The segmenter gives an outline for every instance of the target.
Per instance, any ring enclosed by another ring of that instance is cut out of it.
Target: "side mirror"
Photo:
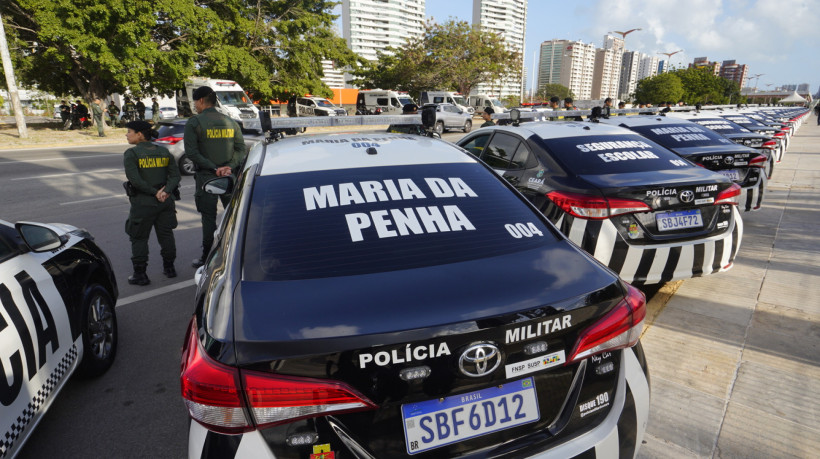
[[[234,181],[233,176],[227,176],[223,177],[219,177],[209,180],[203,184],[203,190],[207,193],[217,195],[222,195],[229,194],[233,191]]]
[[[15,227],[26,245],[34,252],[44,252],[54,250],[59,248],[67,242],[68,238],[63,234],[58,233],[56,229],[47,225],[28,223],[16,223]]]
[[[463,109],[459,109],[458,113],[461,114],[465,113],[464,112],[464,111]]]

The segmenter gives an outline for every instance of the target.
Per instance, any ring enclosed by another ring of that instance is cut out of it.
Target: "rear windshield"
[[[259,177],[254,185],[244,251],[244,279],[252,281],[293,280],[354,275],[424,267],[502,255],[541,247],[555,242],[557,238],[535,212],[505,186],[499,178],[479,164],[443,164],[332,170]]]
[[[745,116],[737,115],[725,115],[724,118],[737,124],[747,126],[758,127],[765,126],[757,121]]]
[[[692,147],[709,146],[733,143],[728,139],[705,127],[692,123],[682,123],[680,124],[649,125],[629,127],[630,129],[666,147],[673,149],[680,147]]]
[[[581,175],[592,175],[667,170],[690,165],[672,152],[652,141],[636,135],[609,135],[607,136],[590,136],[547,139],[543,141],[547,149],[551,151],[554,157],[563,163],[570,173]]]
[[[721,134],[730,134],[749,133],[749,130],[730,121],[719,118],[712,119],[693,119],[690,121],[706,127]]]
[[[159,138],[168,137],[181,137],[184,132],[185,124],[164,124],[160,123],[157,130]]]

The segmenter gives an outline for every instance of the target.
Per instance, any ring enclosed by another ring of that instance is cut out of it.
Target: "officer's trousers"
[[[132,204],[129,213],[129,217],[126,222],[125,229],[130,238],[132,251],[132,264],[147,264],[149,252],[148,241],[152,227],[154,228],[158,242],[161,248],[160,253],[163,260],[174,261],[176,257],[176,249],[173,229],[177,227],[177,220],[174,200],[169,198],[165,202],[154,205],[146,205]]]
[[[101,115],[100,117],[94,116],[94,123],[96,124],[99,136],[104,136],[104,128],[103,121]]]
[[[223,208],[227,207],[231,197],[230,195],[216,195],[205,193],[202,189],[203,182],[216,177],[213,175],[206,175],[196,174],[195,179],[196,185],[195,202],[197,210],[201,214],[202,230],[202,244],[203,252],[207,252],[213,244],[216,228],[217,202],[221,200]]]

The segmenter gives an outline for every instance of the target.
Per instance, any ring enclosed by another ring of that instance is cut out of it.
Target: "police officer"
[[[118,118],[120,110],[116,105],[112,99],[107,108],[107,112],[112,126],[117,126]]]
[[[491,117],[494,113],[494,109],[490,107],[485,107],[481,115],[482,118],[485,122],[481,124],[480,128],[486,127],[495,126],[495,123],[493,122]]]
[[[224,209],[231,198],[227,195],[214,195],[203,192],[202,186],[206,181],[215,177],[230,176],[234,168],[238,167],[245,157],[245,144],[239,125],[232,119],[216,111],[216,93],[209,87],[203,86],[196,89],[192,95],[194,106],[198,114],[190,118],[186,123],[183,135],[185,154],[197,167],[195,178],[196,189],[195,196],[196,208],[201,213],[202,229],[202,256],[192,261],[192,266],[196,268],[203,265],[213,243],[213,236],[216,229],[217,199],[221,200]]]
[[[160,119],[160,108],[158,103],[156,97],[152,97],[152,120],[156,126]]]
[[[129,195],[131,207],[125,229],[130,238],[132,251],[133,275],[128,278],[129,284],[146,285],[150,283],[146,273],[149,252],[148,241],[152,226],[161,248],[160,253],[163,260],[163,272],[166,277],[172,278],[177,276],[174,266],[176,251],[173,229],[177,227],[174,193],[180,183],[180,175],[176,161],[166,148],[154,144],[149,141],[158,136],[146,121],[132,121],[126,124],[127,130],[126,137],[128,144],[136,145],[124,153],[124,167],[126,175],[134,191],[133,195]]]
[[[564,110],[571,111],[579,110],[574,105],[573,100],[571,97],[566,97],[564,100]],[[569,116],[564,118],[569,119],[576,121],[583,121],[583,118],[580,116]]]
[[[144,120],[145,118],[145,111],[146,107],[144,103],[140,100],[139,99],[136,103],[135,107],[137,112],[138,119],[140,120]]]
[[[98,98],[96,98],[91,106],[93,115],[94,122],[97,127],[99,137],[105,137],[104,131],[103,118],[104,109],[101,104],[101,100]]]
[[[63,124],[63,130],[67,130],[69,123],[68,122],[70,118],[71,107],[67,103],[64,99],[59,107],[60,112],[60,116]]]
[[[625,109],[625,107],[626,103],[624,101],[620,101],[618,104],[618,109]],[[625,116],[625,113],[618,113],[618,116]]]
[[[134,104],[130,98],[126,97],[125,102],[123,108],[123,116],[124,120],[129,121],[136,121],[136,109]]]
[[[550,106],[553,111],[560,111],[559,103],[560,99],[556,96],[552,96],[550,99]],[[563,117],[550,117],[549,120],[553,121],[563,119]]]

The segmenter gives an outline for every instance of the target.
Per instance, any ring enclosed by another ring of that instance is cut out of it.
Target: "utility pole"
[[[0,17],[0,58],[1,56],[9,95],[11,99],[20,138],[27,138],[27,130],[23,113],[15,81],[14,74],[1,14]]]

